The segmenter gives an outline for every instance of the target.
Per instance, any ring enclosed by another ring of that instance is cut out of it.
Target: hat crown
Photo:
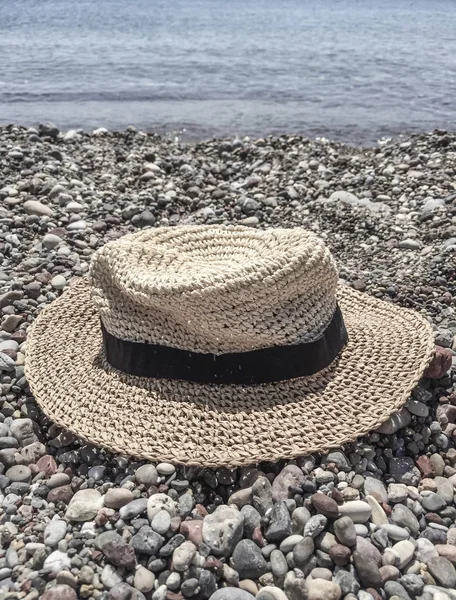
[[[121,339],[158,344],[196,352],[213,353],[240,352],[271,346],[312,341],[320,337],[335,311],[338,273],[328,248],[315,234],[300,228],[286,229],[253,230],[242,226],[212,226],[208,225],[150,229],[128,235],[107,244],[94,254],[89,274],[93,297],[104,325],[111,334]]]

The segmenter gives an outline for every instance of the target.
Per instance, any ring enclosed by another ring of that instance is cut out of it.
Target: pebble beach
[[[35,128],[0,126],[0,600],[254,600],[456,600],[456,134],[438,130],[364,148],[294,136],[224,139],[185,144],[128,127],[124,132],[60,130],[50,122]],[[61,294],[73,279],[87,274],[92,253],[108,241],[142,228],[186,224],[238,223],[248,227],[306,227],[321,236],[336,257],[342,282],[360,291],[422,313],[434,326],[437,355],[405,406],[369,436],[325,454],[234,469],[209,469],[150,463],[105,452],[54,426],[41,412],[30,393],[24,371],[28,329],[39,312]]]

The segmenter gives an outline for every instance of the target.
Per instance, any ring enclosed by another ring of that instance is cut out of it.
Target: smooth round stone
[[[355,524],[362,524],[368,521],[372,513],[372,509],[370,505],[366,502],[359,500],[355,500],[353,501],[347,502],[342,505],[338,507],[341,516],[349,516]]]
[[[130,502],[134,500],[133,493],[129,490],[125,488],[111,488],[106,492],[104,499],[104,505],[109,508],[118,509],[124,506]]]
[[[292,551],[297,544],[303,539],[302,535],[295,534],[288,537],[283,540],[280,545],[280,550],[285,554]]]
[[[398,568],[392,565],[384,565],[379,569],[383,582],[397,580],[400,576],[401,574]]]
[[[246,591],[245,590],[233,587],[228,587],[224,588],[219,589],[211,595],[209,600],[254,600],[255,596]]]
[[[437,494],[432,492],[428,492],[422,499],[421,502],[422,506],[429,512],[437,512],[442,509],[445,508],[446,504],[445,500]]]
[[[410,535],[407,530],[403,528],[396,525],[388,524],[383,526],[382,524],[381,529],[385,531],[390,539],[397,541],[409,539]]]
[[[271,568],[272,573],[277,577],[281,577],[285,576],[288,571],[288,564],[286,559],[283,553],[279,550],[276,549],[272,551],[270,558]]]
[[[66,286],[67,282],[64,276],[60,275],[55,275],[51,280],[51,284],[54,289],[60,290],[64,288]]]
[[[437,485],[437,493],[446,503],[451,504],[454,499],[454,494],[455,490],[452,484],[449,480],[444,477],[436,476],[434,480]]]
[[[158,475],[157,470],[154,465],[150,464],[145,464],[138,468],[135,472],[135,478],[138,484],[148,487],[152,486],[157,484],[158,480]]]
[[[319,567],[312,569],[312,570],[310,574],[313,579],[323,579],[327,581],[331,581],[332,579],[332,573],[329,569]]]
[[[57,575],[60,571],[65,570],[69,570],[71,567],[71,559],[66,553],[56,550],[49,555],[45,560],[43,565],[43,569],[50,574]]]
[[[356,542],[357,532],[356,527],[350,517],[342,517],[334,522],[334,530],[337,540],[343,545],[349,547],[353,546]],[[367,529],[366,534],[367,536]]]
[[[53,475],[47,480],[46,484],[49,489],[51,489],[69,484],[70,480],[70,477],[65,473],[56,473]]]
[[[180,573],[172,572],[168,577],[166,580],[166,585],[169,589],[173,590],[177,590],[179,588],[181,581]]]
[[[44,216],[48,217],[52,216],[54,211],[50,207],[43,204],[38,201],[32,200],[27,200],[23,205],[25,213],[29,215]]]
[[[88,477],[93,479],[94,481],[98,481],[102,480],[106,473],[106,466],[104,465],[99,465],[91,467],[88,471]]]
[[[66,206],[66,210],[69,212],[74,213],[79,213],[84,211],[85,207],[79,203],[74,201],[70,201]]]
[[[293,560],[298,564],[305,564],[313,554],[315,547],[313,539],[310,537],[305,537],[293,548]]]
[[[402,569],[411,561],[414,556],[415,550],[415,546],[411,541],[407,540],[403,540],[398,542],[393,546],[391,550],[397,554],[399,558],[399,562],[396,566],[400,569]]]
[[[67,225],[66,229],[70,231],[85,230],[87,227],[87,223],[83,220],[77,220]]]
[[[29,467],[24,465],[14,465],[7,470],[5,474],[12,482],[25,482],[30,480],[31,476],[31,471]]]
[[[67,522],[60,519],[56,519],[49,522],[46,527],[44,531],[44,543],[48,546],[52,547],[57,545],[65,536],[67,531]]]
[[[133,586],[138,590],[143,593],[147,593],[151,591],[154,587],[155,579],[156,579],[155,574],[150,571],[143,566],[142,565],[138,565],[135,572]]]
[[[165,534],[169,530],[171,523],[171,517],[169,513],[165,510],[161,510],[154,516],[151,522],[151,526],[153,530],[160,534]]]
[[[159,463],[156,467],[156,469],[159,475],[165,476],[169,476],[173,474],[176,471],[175,466],[169,463]]]
[[[360,537],[364,538],[368,536],[369,532],[368,528],[365,525],[361,524],[355,524],[356,535]]]
[[[44,236],[42,241],[43,245],[46,249],[50,250],[58,246],[62,241],[62,239],[56,235],[49,233]]]
[[[273,586],[265,586],[259,590],[259,592],[255,595],[256,600],[288,600],[286,594],[279,587]]]
[[[157,493],[149,497],[147,501],[147,516],[151,522],[155,515],[162,510],[166,510],[170,515],[172,517],[176,516],[177,509],[175,501],[170,497],[163,493]]]
[[[456,588],[456,569],[449,560],[441,556],[430,560],[427,566],[431,574],[437,582],[439,584],[446,588],[452,589]]]

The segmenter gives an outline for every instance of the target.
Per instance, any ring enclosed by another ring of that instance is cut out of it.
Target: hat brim
[[[115,370],[104,360],[99,316],[92,302],[88,282],[82,278],[42,312],[36,320],[27,338],[26,373],[32,392],[41,408],[57,425],[70,430],[87,441],[115,452],[150,460],[202,466],[237,466],[300,456],[337,447],[376,428],[405,403],[434,355],[434,338],[431,326],[421,315],[342,286],[338,290],[338,299],[349,335],[349,341],[338,358],[326,369],[314,375],[281,382],[251,386],[233,385],[204,385],[183,381],[132,377]]]

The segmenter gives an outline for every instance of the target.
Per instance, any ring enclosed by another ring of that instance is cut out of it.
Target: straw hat
[[[299,228],[258,230],[236,226],[215,226],[156,228],[127,235],[104,246],[94,254],[88,278],[81,278],[39,315],[27,339],[26,373],[37,402],[53,421],[93,443],[114,451],[147,459],[206,466],[232,466],[299,456],[336,447],[376,428],[405,403],[432,358],[434,347],[432,328],[421,315],[339,285],[335,263],[324,243],[312,233]]]

